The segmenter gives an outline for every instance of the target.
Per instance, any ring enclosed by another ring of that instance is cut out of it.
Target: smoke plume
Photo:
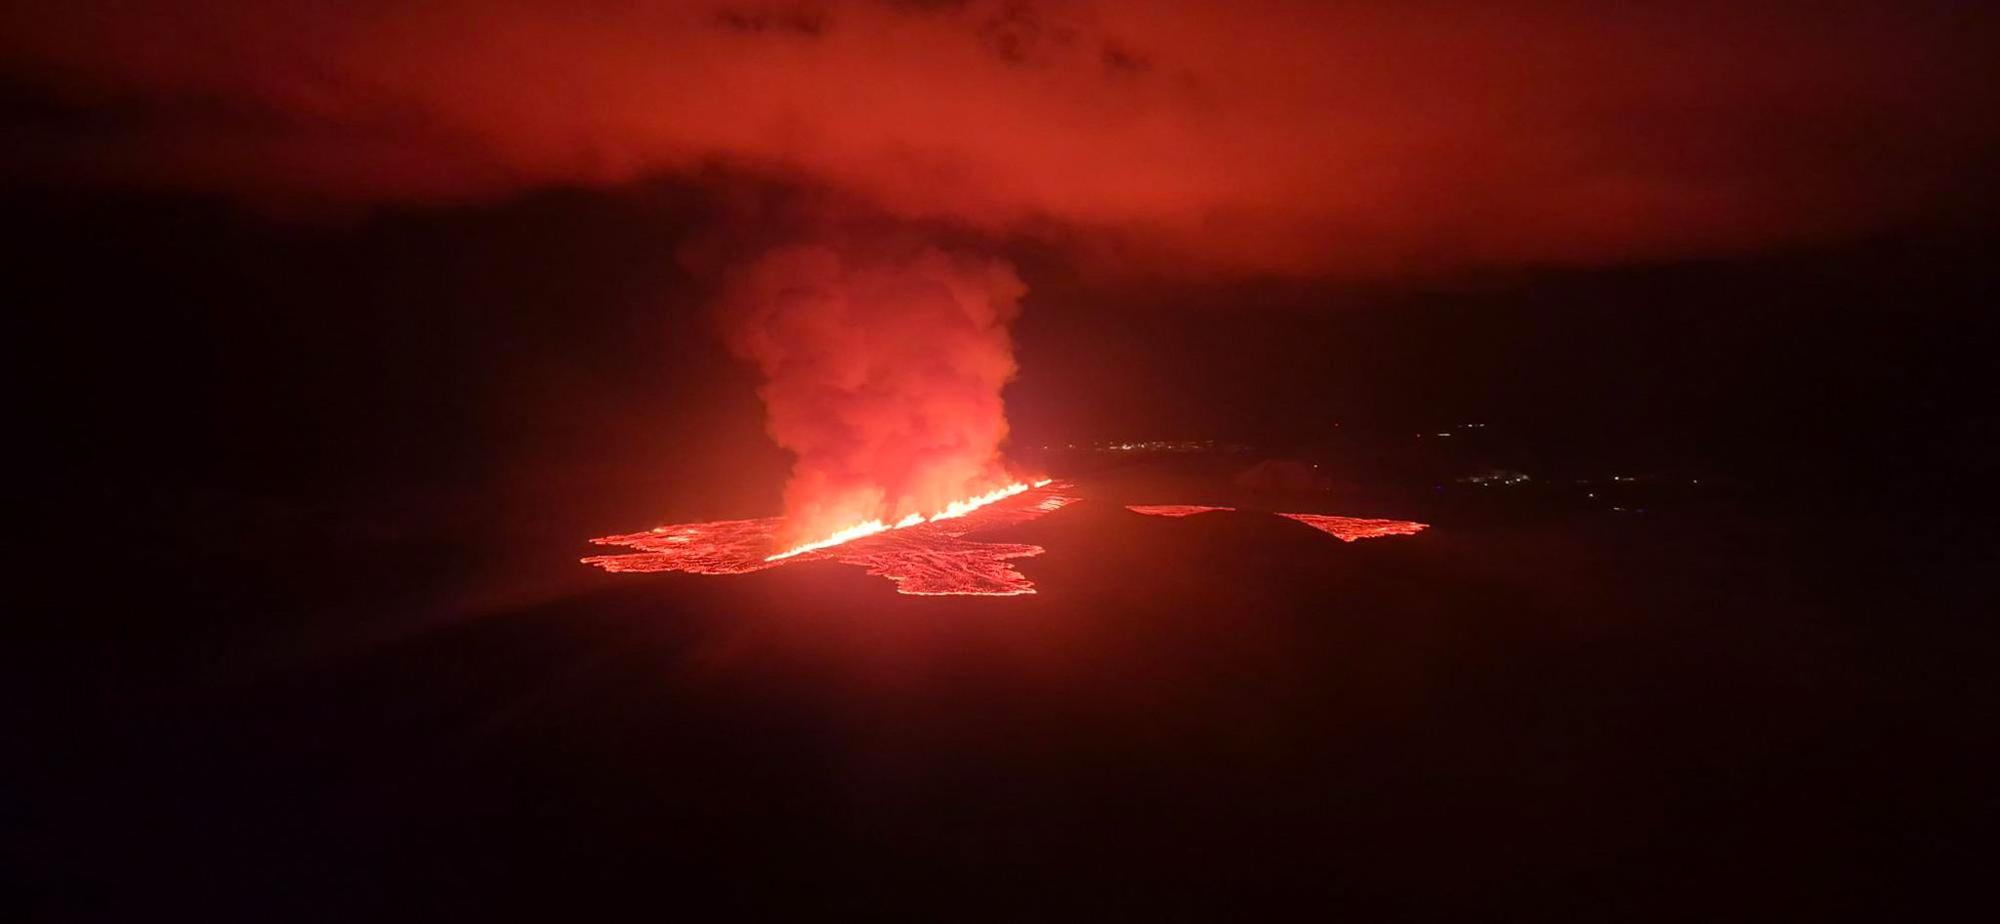
[[[1001,392],[1016,370],[1009,328],[1026,288],[1006,262],[928,246],[876,241],[861,245],[817,243],[778,247],[740,267],[729,281],[723,303],[723,325],[732,350],[761,369],[770,436],[797,457],[785,494],[786,523],[778,544],[786,548],[871,519],[891,524],[911,515],[931,516],[950,503],[1011,482],[999,452],[1008,429]]]

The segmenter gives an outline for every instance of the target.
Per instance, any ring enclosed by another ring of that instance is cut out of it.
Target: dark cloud
[[[1550,263],[1575,264],[1721,253],[1921,221],[1988,194],[1995,14],[1976,5],[1937,3],[1720,4],[1168,2],[704,3],[161,3],[85,1],[0,13],[0,50],[15,129],[6,156],[15,173],[215,190],[268,202],[460,201],[555,184],[609,184],[723,168],[785,177],[900,219],[944,222],[987,234],[1032,234],[1102,260],[1145,268],[1362,275]]]

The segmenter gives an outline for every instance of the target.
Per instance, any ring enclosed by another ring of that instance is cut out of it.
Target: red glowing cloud
[[[9,170],[225,190],[264,200],[453,200],[552,184],[606,184],[727,167],[783,177],[892,216],[1044,238],[1097,257],[1155,269],[1371,274],[1522,263],[1573,263],[1710,253],[1864,229],[1934,212],[1985,188],[1994,136],[1992,5],[1922,2],[1633,4],[1104,0],[1070,3],[751,0],[675,3],[444,0],[424,4],[78,1],[11,5],[0,15],[0,78],[46,113],[11,133]]]

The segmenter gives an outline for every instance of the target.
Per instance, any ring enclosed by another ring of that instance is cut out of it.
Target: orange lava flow
[[[1407,535],[1413,535],[1428,528],[1428,524],[1400,520],[1355,518],[1312,514],[1280,513],[1276,515],[1300,522],[1347,542],[1352,542],[1360,539]]]
[[[612,572],[683,572],[701,574],[742,574],[803,561],[832,561],[864,567],[869,574],[890,578],[901,594],[1006,596],[1035,593],[1033,583],[1013,568],[1010,561],[1042,554],[1043,547],[1028,544],[987,542],[964,538],[970,533],[1029,522],[1078,500],[1047,479],[986,494],[954,513],[951,507],[928,519],[912,522],[907,516],[894,527],[842,532],[847,535],[777,555],[766,555],[782,522],[779,517],[663,526],[646,532],[592,539],[595,544],[628,548],[636,552],[586,557],[581,562]]]
[[[1194,505],[1127,505],[1126,509],[1143,515],[1167,517],[1182,517],[1209,512],[1232,511],[1236,508],[1229,507]]]

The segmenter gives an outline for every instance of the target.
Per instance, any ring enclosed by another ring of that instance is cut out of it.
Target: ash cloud
[[[1099,264],[1147,271],[1361,276],[1721,254],[1935,218],[1990,190],[1996,13],[1984,5],[1936,2],[1589,4],[1566,2],[989,2],[478,2],[302,4],[81,1],[9,5],[0,15],[0,78],[14,100],[5,168],[18,175],[215,190],[266,203],[449,202],[501,196],[549,184],[611,184],[725,168],[826,189],[896,218],[1044,239]]]

